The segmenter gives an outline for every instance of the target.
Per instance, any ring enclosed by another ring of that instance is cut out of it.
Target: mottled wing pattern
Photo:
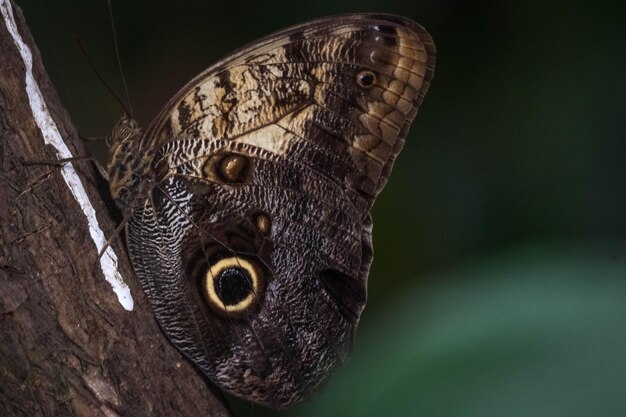
[[[370,202],[386,183],[393,161],[401,149],[409,127],[428,88],[434,71],[435,47],[429,34],[420,26],[410,20],[393,16],[350,15],[337,18],[324,19],[295,27],[267,37],[198,76],[172,100],[148,131],[147,140],[163,143],[175,138],[224,139],[253,147],[287,159],[293,160],[331,178],[343,187],[361,194]]]
[[[170,340],[220,387],[243,398],[281,409],[310,395],[349,353],[352,335],[365,303],[367,277],[372,256],[370,208],[377,193],[383,188],[432,77],[435,63],[433,41],[422,27],[407,19],[382,15],[350,15],[319,20],[278,32],[234,53],[193,80],[175,96],[146,131],[138,151],[153,155],[150,170],[155,186],[128,225],[128,244],[133,264],[160,323]],[[214,314],[202,287],[218,264],[254,264],[253,274],[261,277],[256,306],[247,313]]]

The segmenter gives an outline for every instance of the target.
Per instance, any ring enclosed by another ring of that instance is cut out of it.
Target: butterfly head
[[[110,140],[109,146],[113,148],[117,147],[121,143],[130,141],[141,135],[141,130],[137,121],[128,116],[129,115],[124,114],[118,121],[114,126],[111,134],[109,138]]]

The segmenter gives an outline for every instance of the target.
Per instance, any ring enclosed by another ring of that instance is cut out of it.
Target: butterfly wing
[[[277,32],[238,51],[195,78],[174,97],[146,131],[140,147],[153,156],[151,168],[156,186],[128,227],[130,256],[160,323],[168,337],[218,385],[236,395],[277,408],[287,406],[309,395],[349,353],[351,337],[365,303],[367,277],[372,257],[370,207],[385,183],[431,80],[435,62],[435,46],[424,28],[405,18],[385,15],[349,15],[322,19]]]

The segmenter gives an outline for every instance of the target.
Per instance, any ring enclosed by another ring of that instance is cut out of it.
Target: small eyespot
[[[268,214],[263,212],[258,212],[253,216],[254,224],[261,234],[266,235],[270,232],[271,226],[271,220]]]
[[[370,70],[362,70],[356,73],[356,81],[358,86],[364,89],[369,89],[375,84],[376,80],[376,75]]]
[[[373,27],[374,29],[375,30],[384,33],[390,34],[394,34],[394,36],[397,32],[396,30],[393,26],[385,25],[377,25]]]
[[[205,297],[210,307],[216,312],[230,317],[245,314],[252,310],[257,305],[263,291],[263,282],[264,278],[260,268],[254,262],[244,258],[235,256],[221,259],[209,268],[205,275],[203,288]]]

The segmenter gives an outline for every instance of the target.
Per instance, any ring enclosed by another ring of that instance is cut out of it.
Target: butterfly
[[[194,78],[174,96],[143,133],[135,120],[125,116],[113,128],[108,169],[112,196],[125,216],[127,244],[132,264],[161,328],[170,341],[216,385],[236,396],[274,408],[286,408],[315,392],[338,364],[347,361],[356,327],[366,302],[368,273],[372,259],[372,223],[370,210],[378,193],[382,190],[433,76],[436,49],[430,35],[419,25],[403,17],[373,14],[354,14],[320,19],[279,31],[239,49]]]

